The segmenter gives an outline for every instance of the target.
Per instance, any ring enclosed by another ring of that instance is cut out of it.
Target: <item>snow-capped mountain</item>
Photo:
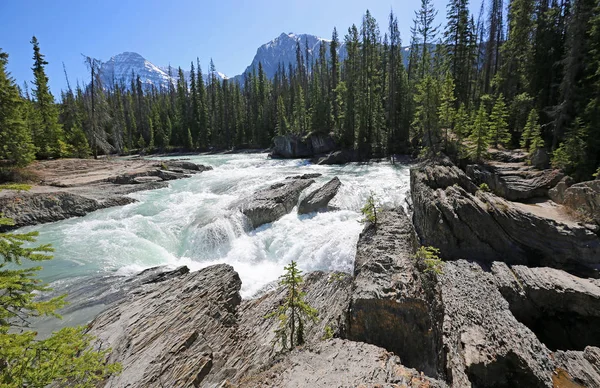
[[[170,82],[175,84],[178,78],[178,67],[171,67],[171,75],[169,75],[169,67],[155,65],[137,53],[131,52],[125,52],[112,57],[107,61],[102,63],[100,69],[100,77],[103,84],[107,87],[116,83],[122,83],[128,88],[132,82],[138,75],[144,87],[149,88],[153,86],[157,88],[168,88]],[[184,77],[189,81],[189,69],[184,71]],[[228,78],[222,73],[216,72],[217,76],[222,79]],[[204,76],[205,80],[209,77],[205,72]]]
[[[290,64],[296,68],[296,46],[299,42],[303,60],[306,61],[306,47],[308,47],[308,58],[310,62],[314,62],[319,53],[321,45],[326,45],[326,53],[329,58],[329,50],[330,40],[307,34],[282,33],[278,37],[259,47],[251,63],[242,74],[232,77],[231,80],[242,83],[244,74],[250,73],[254,70],[258,71],[258,66],[260,62],[267,77],[272,79],[281,63],[287,69]],[[100,74],[103,84],[107,86],[123,82],[127,88],[131,85],[132,77],[139,75],[142,82],[146,87],[168,88],[169,82],[176,83],[178,76],[178,66],[171,66],[171,77],[168,66],[157,66],[135,52],[125,52],[112,57],[101,65]],[[346,48],[342,39],[338,48],[338,55],[340,62],[346,58]],[[405,63],[407,63],[410,47],[403,47],[402,52]],[[189,66],[182,66],[185,78],[189,80]],[[222,73],[215,72],[220,79],[229,78]],[[208,78],[207,69],[203,66],[205,82]]]

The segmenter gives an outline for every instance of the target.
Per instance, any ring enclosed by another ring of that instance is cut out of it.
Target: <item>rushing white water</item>
[[[119,275],[128,276],[147,268],[162,265],[176,266],[187,265],[192,271],[217,263],[232,264],[242,279],[242,296],[248,297],[278,277],[287,263],[295,259],[303,271],[322,270],[340,270],[348,272],[352,270],[357,239],[362,228],[360,210],[370,192],[374,192],[385,208],[403,206],[409,186],[408,168],[387,163],[353,164],[342,166],[319,166],[297,160],[269,160],[264,153],[247,155],[222,155],[189,157],[192,162],[213,166],[214,170],[195,175],[190,178],[171,182],[168,188],[132,194],[139,202],[122,207],[102,210],[83,217],[24,229],[40,231],[38,242],[52,244],[56,250],[54,260],[45,263],[40,277],[57,287],[94,276]],[[239,211],[229,209],[232,203],[288,176],[315,172],[323,174],[303,195],[317,188],[335,176],[340,178],[342,187],[332,203],[341,210],[299,216],[295,210],[273,223],[251,231],[244,217]]]

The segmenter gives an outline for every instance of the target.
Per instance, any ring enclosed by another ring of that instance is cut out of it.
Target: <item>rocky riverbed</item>
[[[167,187],[167,181],[184,178],[213,168],[179,160],[163,162],[153,160],[117,158],[118,159],[65,159],[37,162],[28,168],[34,171],[39,180],[27,192],[17,192],[8,190],[0,191],[0,214],[14,220],[14,228],[57,221],[73,217],[79,217],[100,209],[129,204],[136,201],[126,195],[134,192]]]
[[[98,297],[107,308],[88,326],[101,348],[111,347],[110,361],[122,363],[124,372],[101,384],[107,387],[510,387],[600,387],[600,239],[595,209],[596,185],[592,183],[573,185],[551,171],[520,170],[509,174],[504,166],[471,166],[464,171],[444,157],[414,166],[410,173],[411,214],[396,206],[390,206],[378,216],[377,224],[365,224],[355,247],[356,251],[352,272],[313,271],[305,274],[306,301],[318,310],[319,321],[306,324],[305,344],[288,353],[272,346],[278,321],[264,317],[284,302],[285,290],[272,286],[247,299],[241,297],[243,274],[228,264],[213,265],[199,270],[155,268],[123,281],[118,279],[98,292]],[[231,211],[243,213],[253,230],[287,217],[299,203],[299,213],[337,211],[330,203],[346,185],[344,176],[325,179],[313,173],[285,177],[228,205]],[[560,190],[564,202],[552,204],[563,213],[570,203],[587,204],[588,216],[582,220],[568,212],[558,218],[541,211],[529,211],[532,204],[525,201]],[[438,273],[415,254],[420,245],[437,246],[444,261]],[[486,182],[495,185],[492,191],[482,190],[479,185]],[[156,175],[127,176],[126,185],[133,179]]]

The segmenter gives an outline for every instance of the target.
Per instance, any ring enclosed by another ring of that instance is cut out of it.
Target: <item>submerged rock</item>
[[[298,214],[305,214],[321,210],[326,209],[329,203],[336,195],[341,185],[339,178],[335,177],[333,179],[321,187],[317,189],[305,197],[300,203],[298,207]]]
[[[563,269],[580,273],[595,274],[594,268],[600,263],[600,237],[584,226],[576,224],[566,224],[538,216],[522,210],[509,202],[490,193],[479,191],[467,176],[447,159],[428,163],[420,167],[411,169],[411,192],[414,209],[413,220],[417,231],[424,245],[431,245],[439,248],[446,259],[469,259],[489,262],[496,261],[503,261],[511,264],[540,265]]]
[[[306,174],[291,176],[284,178],[287,179],[313,179],[322,176],[322,174],[320,173],[306,173]]]
[[[288,213],[297,205],[301,192],[309,186],[314,183],[314,180],[296,179],[291,179],[284,182],[275,184],[266,189],[261,190],[255,193],[247,199],[243,200],[239,207],[242,213],[248,217],[254,229],[262,225],[276,221],[284,215]]]
[[[352,150],[342,150],[340,151],[335,151],[330,153],[326,156],[322,157],[317,160],[317,164],[322,165],[333,165],[350,163],[358,160],[356,151]]]

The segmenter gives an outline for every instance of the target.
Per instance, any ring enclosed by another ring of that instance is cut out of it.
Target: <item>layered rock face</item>
[[[168,187],[167,181],[189,177],[193,174],[211,170],[211,166],[205,166],[183,161],[171,161],[160,163],[153,161],[137,161],[138,165],[129,172],[106,176],[106,171],[102,172],[103,167],[109,167],[112,163],[100,160],[97,167],[93,161],[81,160],[82,164],[88,163],[92,166],[65,166],[75,168],[79,167],[83,171],[56,172],[59,176],[41,186],[35,186],[31,192],[24,192],[0,196],[0,213],[14,220],[15,225],[10,227],[0,227],[0,231],[26,226],[58,221],[69,218],[83,216],[91,212],[109,207],[126,205],[135,202],[135,199],[124,196],[133,192]]]
[[[446,159],[428,163],[420,167],[411,170],[411,189],[414,211],[413,222],[423,244],[435,246],[443,252],[444,258],[453,260],[461,258],[491,262],[502,261],[512,264],[523,264],[533,266],[547,266],[582,273],[594,273],[594,268],[600,264],[600,237],[591,230],[580,224],[566,224],[534,215],[524,211],[505,200],[490,193],[479,191],[474,183],[458,168]]]
[[[122,197],[109,198],[101,201],[76,194],[65,192],[60,192],[56,193],[24,193],[11,197],[4,197],[0,198],[0,213],[16,222],[14,227],[20,227],[30,225],[53,222],[73,217],[83,216],[91,212],[101,209],[116,206],[126,205],[135,202],[133,198]],[[0,227],[0,232],[3,228],[4,227]]]
[[[510,200],[515,201],[538,197],[544,197],[548,195],[548,191],[555,186],[565,176],[559,170],[536,170],[531,166],[527,166],[520,163],[503,163],[501,164],[479,165],[470,165],[466,167],[466,174],[478,185],[483,183],[487,184],[491,191],[504,198]]]
[[[262,225],[276,221],[284,215],[288,213],[296,206],[301,193],[305,189],[315,182],[311,179],[290,179],[283,182],[275,184],[266,189],[257,192],[237,205],[243,214],[249,218],[253,228],[256,228]]]
[[[298,214],[305,214],[322,210],[326,210],[330,201],[335,197],[341,185],[339,178],[335,177],[330,181],[305,197],[300,203],[298,207]]]
[[[441,330],[440,301],[436,299],[436,285],[418,270],[415,255],[418,246],[417,239],[413,226],[403,210],[398,211],[381,213],[377,225],[371,224],[366,227],[359,239],[355,261],[354,279],[347,337],[349,339],[365,342],[383,347],[399,356],[403,364],[421,371],[429,376],[436,377],[443,374],[443,355],[441,349]]]
[[[105,386],[122,387],[188,386],[205,387],[223,386],[228,383],[236,383],[271,366],[278,354],[273,344],[278,323],[276,319],[265,319],[265,315],[276,309],[285,298],[285,290],[277,289],[256,299],[242,301],[239,293],[241,282],[236,272],[229,265],[216,265],[193,273],[179,272],[179,276],[154,277],[152,281],[130,291],[130,296],[92,321],[90,332],[98,338],[98,346],[113,348],[109,361],[122,363],[123,372],[105,382]],[[306,301],[319,310],[319,322],[306,324],[305,339],[307,343],[320,343],[326,325],[339,332],[345,321],[344,314],[348,304],[351,283],[349,275],[315,272],[305,276]],[[380,364],[373,362],[373,370]]]

